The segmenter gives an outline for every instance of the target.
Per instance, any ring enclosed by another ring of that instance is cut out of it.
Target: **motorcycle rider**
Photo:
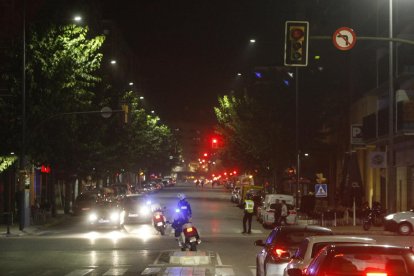
[[[183,216],[185,216],[187,220],[191,220],[192,214],[192,212],[190,204],[186,199],[186,198],[185,194],[181,193],[178,194],[179,201],[177,205],[178,209],[179,209]]]

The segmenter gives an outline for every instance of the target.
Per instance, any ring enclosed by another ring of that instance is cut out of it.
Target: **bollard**
[[[321,218],[321,226],[324,226],[324,214],[322,211]]]
[[[336,227],[337,225],[336,211],[335,213],[334,211],[334,225],[332,226]]]

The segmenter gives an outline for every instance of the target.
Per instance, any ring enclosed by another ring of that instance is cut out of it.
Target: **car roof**
[[[414,253],[413,249],[411,247],[391,245],[377,244],[353,244],[347,243],[349,244],[337,244],[329,245],[326,247],[329,253],[330,252],[344,252],[342,253],[353,252],[357,249],[360,252],[364,252],[387,253],[410,253],[408,252]]]
[[[332,233],[334,232],[330,229],[325,227],[313,225],[289,225],[287,226],[279,226],[275,227],[275,230],[278,230],[283,232],[296,231],[301,231],[299,230],[308,231],[325,231],[328,233]]]
[[[363,243],[367,243],[371,244],[376,243],[376,240],[371,238],[366,237],[362,237],[345,235],[322,235],[318,236],[312,236],[305,238],[310,241],[310,243],[331,242],[348,242]]]

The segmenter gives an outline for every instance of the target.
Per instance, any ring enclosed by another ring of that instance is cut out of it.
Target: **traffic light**
[[[218,148],[218,139],[216,138],[212,138],[211,143],[212,141],[212,148],[216,148],[214,149]]]
[[[285,66],[307,66],[308,62],[308,48],[309,26],[309,22],[305,21],[286,21],[285,28],[285,43],[284,62]]]

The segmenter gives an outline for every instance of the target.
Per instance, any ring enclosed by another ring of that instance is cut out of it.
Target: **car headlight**
[[[389,214],[391,215],[388,215],[384,218],[387,220],[392,220],[394,218],[394,214]]]
[[[119,219],[119,213],[118,212],[114,212],[110,214],[110,220],[115,221]]]
[[[92,222],[97,220],[98,218],[96,214],[95,213],[91,213],[93,214],[90,214],[88,218],[90,222],[91,221]]]
[[[142,206],[140,209],[140,214],[143,215],[148,215],[150,210],[149,209],[147,206]]]

